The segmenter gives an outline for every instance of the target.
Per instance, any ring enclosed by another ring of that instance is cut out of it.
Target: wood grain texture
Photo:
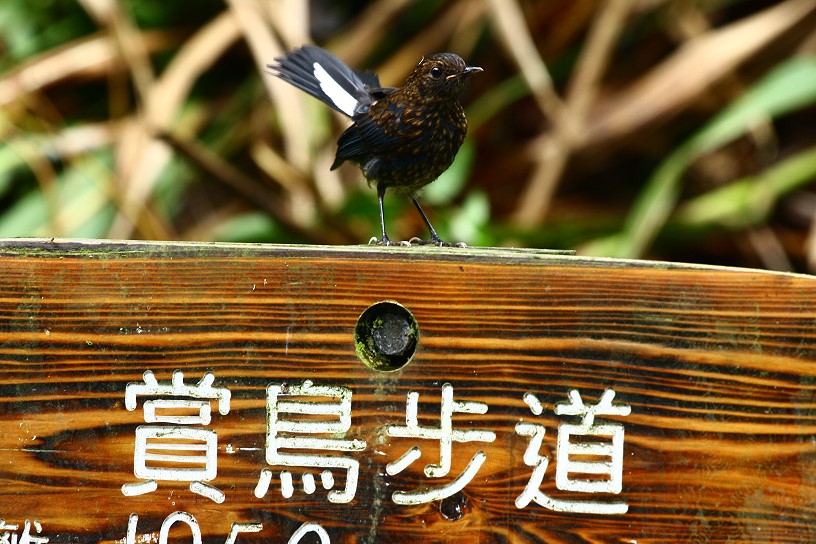
[[[816,278],[767,272],[646,262],[590,259],[530,251],[421,248],[320,247],[0,240],[0,517],[8,524],[37,519],[50,542],[110,542],[124,539],[130,514],[138,513],[137,539],[156,541],[163,520],[177,510],[195,515],[206,543],[224,542],[233,522],[262,523],[261,532],[239,535],[237,542],[286,542],[304,521],[320,523],[334,543],[413,542],[533,543],[816,542]],[[353,502],[332,504],[321,486],[310,496],[297,486],[291,499],[281,498],[276,479],[263,499],[252,494],[265,463],[266,387],[271,383],[298,384],[306,380],[352,390],[352,428],[340,438],[366,440],[365,451],[347,454],[360,462],[360,477]],[[120,486],[134,481],[135,428],[145,424],[143,411],[125,409],[126,384],[140,382],[146,369],[166,383],[177,368],[193,383],[209,371],[232,395],[229,414],[213,413],[209,428],[218,433],[218,475],[211,483],[227,495],[222,505],[191,492],[185,482],[159,481],[156,492],[126,498]],[[595,402],[608,387],[632,410],[630,415],[597,417],[625,428],[622,491],[618,494],[575,494],[555,487],[558,424],[577,418],[556,415],[553,408],[577,388],[586,403]],[[417,320],[421,337],[413,360],[397,372],[376,372],[363,365],[355,353],[354,329],[363,310],[386,299],[407,307]],[[451,383],[456,400],[486,403],[486,414],[455,414],[454,428],[495,431],[494,442],[454,443],[450,475],[437,479],[424,476],[422,466],[439,461],[439,441],[395,438],[383,433],[384,426],[405,424],[406,394],[418,391],[420,424],[439,425],[441,389]],[[514,430],[522,420],[547,426],[541,453],[551,459],[540,489],[554,498],[626,502],[629,511],[621,515],[558,513],[533,503],[521,509],[514,505],[534,470],[522,461],[529,439]],[[487,460],[462,491],[447,499],[415,506],[395,505],[392,492],[449,483],[478,450]],[[389,476],[384,468],[414,444],[422,447],[422,457],[403,472]],[[521,397],[531,391],[543,402],[543,414],[535,417]],[[179,524],[171,532],[171,542],[190,542],[190,532]],[[319,542],[313,534],[301,542]]]

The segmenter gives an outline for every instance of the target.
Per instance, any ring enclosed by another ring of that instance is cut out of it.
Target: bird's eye
[[[434,66],[430,71],[431,78],[438,79],[442,76],[442,71],[438,66]]]

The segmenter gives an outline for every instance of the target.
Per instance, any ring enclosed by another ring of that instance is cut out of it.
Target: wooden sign
[[[1,544],[90,543],[358,543],[441,542],[518,543],[815,542],[816,526],[816,278],[750,270],[585,258],[530,250],[230,245],[4,240],[0,242],[0,538]]]

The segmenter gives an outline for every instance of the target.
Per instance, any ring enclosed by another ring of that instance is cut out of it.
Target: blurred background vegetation
[[[423,55],[447,49],[484,68],[464,98],[470,125],[469,137],[452,168],[424,192],[421,199],[443,238],[475,244],[577,249],[580,254],[648,258],[816,272],[816,0],[195,0],[3,0],[0,4],[0,237],[34,236],[346,244],[364,243],[379,231],[376,196],[353,165],[330,172],[337,137],[349,121],[267,73],[264,67],[285,50],[310,42],[326,47],[355,67],[377,70],[384,85],[398,85]],[[409,200],[390,193],[386,198],[389,231],[395,239],[427,234]]]

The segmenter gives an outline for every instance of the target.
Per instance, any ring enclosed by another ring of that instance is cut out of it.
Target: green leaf
[[[479,190],[470,192],[465,199],[461,206],[451,218],[448,225],[449,237],[450,241],[463,241],[471,245],[485,245],[484,232],[489,224],[490,216],[490,204],[488,196],[484,191]]]
[[[461,147],[451,167],[441,175],[438,179],[427,186],[422,192],[422,200],[433,206],[443,206],[448,204],[460,194],[465,186],[470,174],[475,156],[475,144],[471,141],[466,141]]]
[[[673,219],[685,225],[697,227],[715,224],[719,224],[734,228],[746,228],[764,221],[778,199],[811,182],[816,178],[816,148],[812,148],[784,160],[760,175],[741,179],[697,197],[679,208]]]
[[[113,216],[113,207],[104,188],[109,181],[111,173],[98,154],[88,156],[69,165],[56,179],[56,184],[47,196],[39,189],[32,190],[23,197],[17,200],[0,217],[0,237],[36,236],[40,237],[57,236],[82,237],[103,237],[107,231]]]
[[[208,239],[212,241],[231,242],[262,242],[278,239],[281,235],[279,227],[268,214],[258,211],[253,211],[232,216],[214,226],[208,234]]]

